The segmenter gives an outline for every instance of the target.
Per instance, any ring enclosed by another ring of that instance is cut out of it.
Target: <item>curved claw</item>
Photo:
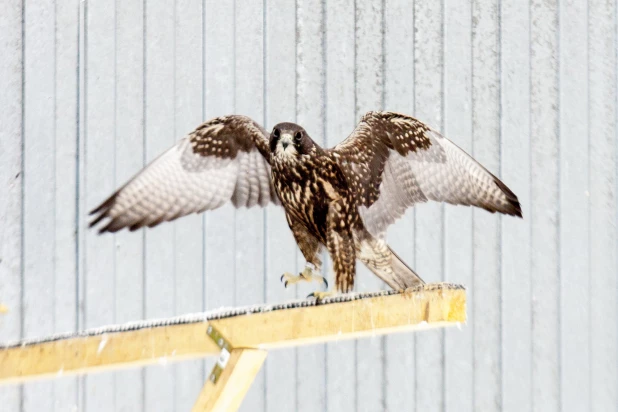
[[[308,295],[307,298],[314,298],[319,302],[327,298],[335,295],[335,291],[331,291],[323,292],[317,291]]]
[[[285,275],[286,274],[283,274],[284,275],[281,275],[280,280],[282,283]]]
[[[329,286],[327,279],[324,276],[322,279],[326,289],[327,291]]]
[[[285,281],[284,284],[284,288],[287,288],[288,284],[288,281]]]

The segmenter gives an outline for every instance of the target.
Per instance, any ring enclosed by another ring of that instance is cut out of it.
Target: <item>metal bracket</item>
[[[231,345],[219,331],[212,325],[208,325],[207,330],[207,334],[217,345],[221,350],[220,354],[214,367],[208,379],[216,384],[223,370],[226,366],[230,357],[230,353],[232,349]]]

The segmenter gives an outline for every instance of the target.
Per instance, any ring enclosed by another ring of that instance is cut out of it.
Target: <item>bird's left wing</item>
[[[521,217],[521,209],[517,197],[506,185],[453,143],[425,124],[409,116],[390,112],[367,112],[349,137],[330,151],[340,165],[356,195],[360,214],[367,229],[375,236],[382,237],[389,225],[402,215],[409,206],[430,200],[480,207],[493,213],[497,212]]]
[[[148,165],[100,205],[91,212],[95,217],[90,226],[103,222],[100,232],[115,232],[126,227],[133,230],[146,226],[150,227],[192,213],[197,213],[218,208],[230,200],[237,207],[265,206],[270,202],[279,203],[270,180],[269,153],[267,135],[263,128],[248,117],[233,115],[213,119],[204,123]]]

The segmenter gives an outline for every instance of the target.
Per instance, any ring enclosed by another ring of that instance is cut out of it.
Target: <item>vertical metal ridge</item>
[[[237,26],[236,21],[237,17],[236,12],[236,0],[233,0],[233,51],[232,56],[233,62],[232,64],[234,73],[233,78],[233,89],[232,93],[233,97],[233,111],[236,112],[237,108],[237,100],[236,96],[237,90],[237,60],[236,56],[237,50],[237,39],[236,32]],[[233,274],[234,294],[233,304],[235,305],[237,301],[237,291],[236,287],[237,283],[237,267],[236,263],[237,251],[237,242],[236,231],[238,222],[237,217],[238,213],[235,207],[232,212],[234,216],[234,227],[232,232],[234,249],[233,260],[233,266],[232,270]]]
[[[75,148],[75,191],[76,195],[74,201],[75,212],[74,223],[75,238],[74,239],[74,255],[75,283],[74,292],[75,296],[74,319],[74,329],[76,332],[79,328],[79,320],[80,274],[81,267],[80,262],[80,216],[81,212],[80,205],[80,176],[81,172],[80,165],[80,147],[81,109],[80,105],[81,91],[81,47],[80,43],[81,39],[81,5],[77,3],[76,11],[77,16],[76,49],[76,93],[75,97],[76,101],[76,109],[75,116],[76,120],[75,131],[76,135]],[[82,380],[76,377],[74,380],[75,384],[75,405],[79,405],[80,401],[80,390]]]
[[[529,204],[532,205],[532,170],[533,166],[532,159],[532,109],[531,105],[532,101],[532,57],[532,0],[528,0],[528,119],[528,134],[529,138],[528,165],[528,194]],[[530,333],[530,348],[531,352],[530,361],[530,383],[531,381],[529,397],[531,409],[534,409],[534,398],[533,394],[534,372],[532,367],[534,350],[534,334]],[[530,325],[534,325],[534,314],[532,298],[534,295],[534,291],[532,275],[532,271],[529,271],[529,295],[532,299],[529,303],[530,307]],[[532,237],[533,215],[531,210],[528,226],[528,244],[532,244]],[[532,268],[532,253],[530,253],[528,266]]]
[[[82,132],[83,139],[80,143],[80,159],[83,160],[82,187],[84,194],[83,198],[86,198],[88,177],[87,172],[87,167],[88,131],[87,127],[88,123],[88,2],[84,0],[82,9],[83,27],[83,95],[81,95],[83,106],[82,112],[83,118],[83,125]],[[79,292],[77,304],[78,309],[81,313],[81,322],[80,327],[85,327],[87,323],[87,313],[86,309],[88,304],[85,294],[87,282],[86,272],[87,264],[87,254],[85,253],[87,244],[87,238],[84,232],[85,228],[80,226],[79,232],[82,236],[81,240],[82,248],[80,261],[83,262],[81,277],[82,283],[79,287]],[[87,377],[85,376],[80,379],[81,387],[81,404],[82,410],[87,410]],[[82,198],[80,193],[80,199]],[[83,298],[83,304],[81,304]]]
[[[590,66],[590,7],[588,1],[586,4],[586,45],[587,49],[586,62],[587,109],[587,152],[586,154],[588,174],[587,185],[589,191],[591,187],[591,165],[590,122]],[[593,380],[592,365],[592,350],[593,346],[592,341],[592,329],[589,325],[588,342],[588,365],[590,365],[588,372],[588,380],[590,397],[589,398],[588,409],[593,410],[592,396],[593,390],[592,384]],[[591,196],[588,196],[587,205],[588,212],[586,217],[587,221],[588,232],[587,253],[588,257],[587,268],[588,273],[591,273],[591,260],[592,253],[590,232],[592,219],[591,218]],[[592,326],[592,293],[588,302],[588,324]],[[589,275],[588,280],[588,291],[592,290],[591,278]],[[618,410],[618,405],[615,406]]]
[[[385,104],[386,102],[386,0],[381,0],[381,46],[381,95],[380,110],[386,110]],[[380,362],[382,367],[381,372],[381,406],[383,410],[387,410],[386,393],[387,395],[387,359],[386,352],[387,344],[386,342],[387,336],[382,336],[380,339]],[[388,286],[382,282],[382,288],[383,290]]]
[[[498,363],[500,383],[499,400],[500,409],[504,410],[504,366],[503,357],[504,335],[504,324],[503,308],[504,294],[503,287],[504,283],[503,252],[504,233],[503,228],[503,215],[498,215],[498,265],[499,277],[498,281],[499,299],[500,304],[497,309],[500,311],[499,316],[499,334]],[[498,119],[497,124],[498,130],[498,168],[501,178],[503,174],[503,163],[502,159],[503,149],[503,139],[502,122],[503,114],[502,83],[502,0],[497,0],[497,50],[498,56],[497,61],[498,111]]]
[[[561,164],[561,160],[563,153],[560,147],[562,139],[560,115],[562,111],[561,86],[560,75],[562,50],[561,33],[561,0],[556,0],[557,7],[555,12],[556,22],[556,29],[555,34],[557,46],[556,53],[556,65],[553,77],[557,87],[556,91],[557,117],[555,126],[556,128],[557,152],[556,165],[557,169],[556,174],[556,186],[558,200],[556,204],[557,212],[556,233],[556,257],[558,283],[557,304],[558,309],[557,324],[557,346],[556,344],[557,356],[558,380],[556,383],[558,387],[558,399],[557,399],[559,410],[563,410],[562,387],[562,378],[563,374],[562,361],[563,345],[562,338],[562,333],[563,327],[562,316],[560,309],[562,305],[563,281],[561,259],[562,261],[562,243],[561,239],[562,227],[560,223],[560,218],[561,204],[560,199],[562,191]]]
[[[57,88],[57,18],[57,3],[54,1],[54,17],[53,15],[54,21],[54,37],[53,41],[54,45],[53,58],[53,76],[54,80],[53,89],[53,152],[53,159],[52,159],[54,174],[54,191],[53,196],[54,200],[53,207],[54,213],[53,230],[54,236],[53,240],[54,244],[53,248],[55,257],[57,250],[57,197],[57,181],[56,177],[57,163]],[[57,261],[54,257],[52,261],[53,280],[52,291],[53,289],[52,298],[54,309],[56,305]],[[55,332],[57,325],[55,309],[54,310],[53,319],[53,329]],[[55,410],[55,401],[53,407]]]
[[[24,211],[25,175],[24,171],[25,163],[25,103],[25,42],[26,38],[25,25],[25,0],[22,0],[21,9],[21,115],[20,123],[21,145],[21,159],[20,171],[21,175],[20,186],[20,210],[20,271],[20,300],[19,304],[20,318],[20,338],[24,337],[25,324],[24,320],[25,302],[25,260],[24,249],[25,245],[24,238],[24,228],[25,224]],[[19,385],[19,405],[20,411],[24,411],[24,385]]]
[[[358,48],[358,41],[357,37],[358,31],[358,27],[357,2],[354,0],[353,7],[354,28],[353,32],[354,46],[354,54],[353,65],[354,69],[353,73],[354,83],[354,118],[351,124],[355,124],[357,120],[359,110],[358,103],[358,72],[357,68]],[[354,390],[354,410],[358,410],[358,381],[359,383],[358,374],[358,342],[356,339],[354,342],[354,377],[355,381]]]
[[[201,53],[202,63],[201,78],[202,94],[201,101],[202,105],[201,110],[201,120],[205,122],[206,110],[206,27],[206,10],[205,0],[201,0],[202,11],[201,20],[201,34],[202,48]],[[207,296],[206,292],[207,288],[206,263],[206,249],[207,245],[206,234],[206,215],[202,213],[201,220],[201,225],[202,235],[201,239],[202,243],[202,255],[201,259],[202,279],[202,310],[205,311],[207,306]],[[206,381],[207,367],[205,360],[201,362],[202,374],[202,380]]]
[[[145,166],[147,161],[147,70],[147,37],[148,33],[147,16],[147,0],[142,0],[142,91],[142,114],[143,118],[142,129],[142,165]],[[146,316],[147,269],[146,268],[147,245],[146,238],[146,228],[141,228],[142,246],[142,317]],[[141,402],[144,412],[146,405],[146,387],[147,383],[146,374],[146,369],[142,368],[140,373],[141,377]]]
[[[416,23],[417,13],[416,6],[417,8],[416,0],[413,0],[413,9],[412,24],[413,28],[412,33],[413,39],[412,44],[413,48],[412,52],[413,58],[412,76],[413,80],[412,107],[414,116],[416,116],[417,107],[416,106],[416,92],[417,94],[416,85]],[[419,375],[416,367],[417,363],[417,344],[416,335],[412,339],[412,350],[414,354],[414,366],[413,377],[415,410],[418,403],[417,395],[418,391],[418,383]],[[417,221],[418,220],[416,207],[412,209],[413,231],[413,257],[412,261],[415,268],[417,267],[417,250],[418,242]]]
[[[118,11],[117,0],[113,0],[114,14],[114,26],[113,30],[114,52],[114,74],[113,107],[113,157],[112,161],[113,167],[113,182],[114,188],[117,187],[117,170],[118,166],[117,159],[118,117],[117,112],[118,102],[117,85],[118,81],[117,77],[118,73],[118,42],[117,38],[118,24]],[[117,256],[117,236],[115,232],[112,235],[113,246],[112,261],[113,269],[113,295],[111,298],[113,302],[113,307],[112,311],[115,323],[117,320],[117,307],[118,303],[117,292],[117,280],[118,274],[117,265],[118,261]],[[113,388],[112,392],[114,409],[117,409],[118,394],[117,373],[112,374],[112,382]]]
[[[470,115],[471,119],[470,138],[470,146],[471,150],[470,154],[474,157],[475,141],[475,125],[474,121],[475,101],[474,84],[475,86],[475,68],[474,61],[475,57],[474,48],[474,4],[472,0],[470,3],[470,17],[471,21],[470,28],[470,56],[471,60],[470,83],[470,98],[471,106]],[[471,289],[475,290],[475,275],[476,271],[475,264],[475,224],[476,222],[474,209],[471,214],[471,277]],[[474,389],[476,381],[476,368],[473,367],[471,379],[472,381],[472,390],[471,397],[473,408],[476,408],[476,392]],[[477,355],[476,344],[476,328],[473,327],[471,331],[473,345],[472,350],[472,361],[474,365]],[[472,319],[475,319],[475,314],[474,295],[468,304],[471,308]]]
[[[299,67],[298,63],[299,57],[299,46],[298,48],[299,40],[299,2],[302,0],[295,0],[295,44],[294,59],[295,71],[294,69],[295,77],[295,90],[294,94],[295,98],[295,106],[294,110],[295,116],[294,122],[298,122],[299,80]],[[299,383],[299,349],[294,347],[294,354],[295,386],[295,410],[299,411],[298,381]],[[298,250],[295,250],[295,262],[298,262]]]
[[[267,79],[267,57],[268,53],[267,30],[267,0],[262,0],[262,25],[263,29],[262,34],[262,104],[263,108],[262,113],[262,123],[265,130],[269,127],[266,123],[268,118]],[[265,206],[262,211],[262,218],[263,222],[262,229],[262,235],[264,243],[262,254],[262,302],[265,303],[267,299],[268,257],[269,244],[268,239],[268,211]],[[262,373],[264,377],[263,382],[263,399],[262,407],[264,411],[268,411],[267,399],[268,385],[267,372],[268,374],[268,362],[264,362]]]
[[[440,58],[441,62],[440,85],[440,118],[440,130],[444,133],[446,125],[446,72],[445,66],[446,44],[446,0],[441,0],[441,45]],[[440,205],[440,217],[441,225],[440,230],[441,240],[441,281],[446,280],[446,218],[445,207],[444,203]],[[446,335],[444,330],[440,330],[442,347],[441,356],[442,389],[441,402],[441,410],[446,412]]]
[[[167,3],[171,5],[172,11],[172,76],[172,88],[173,92],[172,99],[173,112],[171,117],[172,119],[171,134],[172,146],[175,142],[177,123],[178,110],[177,103],[177,49],[177,0],[174,0]],[[171,295],[172,304],[175,313],[177,309],[177,291],[178,285],[177,262],[177,231],[178,221],[170,222],[171,226],[171,246],[173,259],[172,260],[173,289]],[[171,371],[173,378],[171,399],[172,405],[177,405],[178,395],[178,367],[174,367]]]
[[[615,87],[618,88],[618,13],[618,0],[614,1],[614,49],[615,53],[614,58],[614,75]],[[616,137],[614,147],[615,156],[618,156],[618,92],[615,88],[614,97],[614,132]],[[615,180],[615,193],[618,193],[618,159],[615,158],[615,172],[614,176]],[[614,232],[614,241],[618,240],[618,225]],[[618,222],[618,207],[616,207],[615,215],[615,221]],[[618,255],[617,253],[615,264],[618,268]],[[618,369],[618,355],[617,358],[616,369]],[[618,403],[615,408],[618,412]],[[618,326],[618,319],[616,319],[616,323]],[[618,352],[618,347],[615,351]],[[615,248],[618,245],[614,245]],[[618,290],[616,294],[618,296]]]

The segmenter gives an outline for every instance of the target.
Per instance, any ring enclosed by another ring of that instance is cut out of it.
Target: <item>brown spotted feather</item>
[[[145,226],[152,227],[164,221],[169,221],[185,215],[215,209],[230,201],[237,207],[265,206],[270,202],[279,203],[270,181],[270,157],[267,134],[257,123],[244,116],[227,116],[213,119],[201,125],[178,143],[153,161],[99,206],[91,212],[95,217],[90,226],[105,221],[99,232],[114,232],[124,228],[135,230]]]
[[[346,140],[329,151],[338,161],[354,192],[364,224],[373,235],[383,237],[388,226],[401,216],[407,209],[415,204],[431,200],[455,204],[481,207],[493,213],[498,212],[521,217],[521,209],[517,198],[510,189],[457,146],[423,123],[409,116],[390,112],[368,112]]]

